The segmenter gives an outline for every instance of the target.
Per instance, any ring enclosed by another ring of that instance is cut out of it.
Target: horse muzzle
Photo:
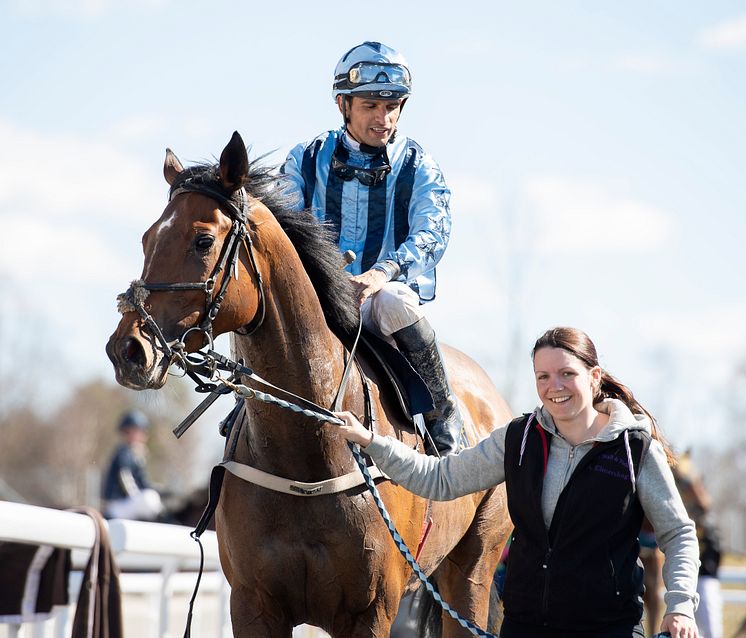
[[[106,346],[106,352],[114,367],[117,382],[125,387],[136,390],[153,389],[159,389],[165,384],[170,362],[163,354],[159,348],[155,347],[152,341],[136,333],[120,334],[119,328],[109,339]]]

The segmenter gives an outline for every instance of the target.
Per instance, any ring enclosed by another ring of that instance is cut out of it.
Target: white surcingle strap
[[[222,466],[236,476],[247,482],[255,484],[271,490],[297,496],[307,497],[334,494],[356,487],[365,483],[365,477],[360,471],[356,470],[341,476],[313,483],[301,482],[270,474],[253,467],[233,461],[222,461],[218,466]],[[369,473],[372,479],[381,478],[390,479],[376,465],[369,467]]]
[[[630,474],[630,478],[632,485],[632,490],[634,494],[636,491],[636,482],[635,473],[632,456],[631,449],[629,441],[629,431],[625,429],[624,434],[625,450],[626,450],[628,465],[628,469]]]

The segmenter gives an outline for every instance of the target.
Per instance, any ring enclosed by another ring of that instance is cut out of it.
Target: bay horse
[[[246,147],[237,131],[223,150],[218,164],[184,167],[168,149],[163,171],[170,188],[170,200],[160,217],[143,235],[144,265],[140,282],[133,282],[120,321],[106,348],[119,383],[134,390],[162,388],[171,363],[212,343],[212,336],[232,332],[231,351],[272,383],[322,406],[331,406],[339,389],[347,349],[358,328],[359,309],[331,230],[307,211],[292,213],[272,169],[249,162]],[[336,638],[387,637],[403,596],[416,588],[416,581],[396,547],[364,486],[310,498],[282,493],[243,480],[226,471],[216,516],[221,563],[231,587],[230,610],[234,635],[242,637],[290,637],[294,625],[315,624]],[[484,628],[493,574],[511,526],[503,486],[445,503],[429,502],[384,479],[378,487],[389,513],[407,546],[420,549],[419,563],[432,578],[443,598],[462,615]],[[233,459],[269,474],[305,482],[318,482],[357,470],[346,442],[336,432],[301,414],[246,399],[242,417],[225,443]],[[467,356],[445,345],[443,350],[471,445],[511,418],[510,411],[483,370]],[[413,447],[422,445],[377,366],[362,360],[359,372],[349,376],[341,407],[356,414],[365,414],[365,395],[369,395],[377,432],[396,437]],[[443,637],[468,635],[450,616],[442,617]],[[424,521],[433,521],[425,542],[421,544]]]

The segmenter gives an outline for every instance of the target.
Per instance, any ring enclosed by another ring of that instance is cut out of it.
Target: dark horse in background
[[[106,346],[120,384],[133,389],[162,388],[177,345],[192,354],[206,345],[205,313],[209,313],[213,334],[232,333],[232,354],[274,384],[325,407],[333,405],[343,372],[346,352],[357,330],[359,313],[339,251],[326,228],[309,212],[289,213],[271,170],[249,163],[244,141],[235,132],[216,165],[183,166],[169,150],[163,170],[172,196],[162,215],[143,235],[144,263],[141,282],[129,289],[140,293],[140,310],[122,308],[123,317]],[[309,623],[341,638],[388,636],[403,595],[417,588],[417,581],[394,544],[364,485],[335,494],[303,497],[276,492],[226,473],[216,516],[221,562],[231,588],[231,615],[234,635],[290,637],[294,626]],[[378,486],[392,519],[413,553],[422,539],[423,522],[432,516],[433,524],[418,561],[433,578],[441,595],[463,616],[484,627],[487,622],[490,589],[495,568],[511,527],[502,486],[443,504],[425,501],[386,479]],[[346,442],[331,428],[322,428],[317,420],[268,404],[246,399],[242,416],[225,445],[234,460],[274,475],[311,483],[353,472],[357,469]],[[510,419],[510,412],[485,373],[468,356],[446,346],[443,350],[472,444]],[[362,360],[361,371],[350,375],[341,407],[359,415],[365,414],[363,374],[368,378],[376,431],[396,437],[412,447],[422,445],[376,364]],[[237,224],[247,232],[234,267],[217,268]],[[182,289],[156,290],[150,284],[204,282],[217,274],[214,290]],[[448,616],[442,618],[443,636],[468,635]],[[206,311],[217,290],[225,290],[218,313]],[[247,214],[236,219],[236,208],[243,206]]]
[[[691,451],[687,450],[676,456],[676,464],[672,468],[675,483],[689,516],[695,523],[699,545],[700,569],[700,577],[716,573],[720,565],[720,537],[712,519],[712,502],[701,476],[692,459]],[[663,553],[655,545],[646,547],[644,553],[641,549],[641,558],[644,566],[645,588],[644,600],[647,630],[652,634],[657,632],[664,610],[662,595],[664,588],[662,570],[664,559]],[[643,522],[643,532],[651,533],[652,527],[646,518]],[[746,619],[742,627],[744,638],[746,638]],[[703,628],[699,627],[701,635]]]

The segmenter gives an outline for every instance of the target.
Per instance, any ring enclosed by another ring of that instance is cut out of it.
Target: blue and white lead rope
[[[358,444],[348,442],[349,447],[375,503],[378,510],[387,526],[388,530],[398,549],[418,578],[440,606],[447,613],[471,634],[485,638],[499,638],[494,634],[484,631],[472,622],[462,617],[445,602],[424,573],[412,555],[406,544],[398,532],[387,511],[375,484],[368,470]],[[252,398],[300,413],[306,416],[338,425],[344,425],[343,421],[329,413],[321,412],[303,408],[293,403],[278,398],[270,394],[258,391],[243,385],[232,383],[225,379],[220,379],[243,398]]]
[[[410,551],[398,532],[390,518],[374,482],[368,470],[358,444],[348,442],[351,451],[363,475],[377,507],[398,549],[419,579],[441,607],[447,613],[463,627],[467,629],[474,635],[486,638],[499,638],[495,635],[483,630],[470,621],[462,617],[445,602],[433,586],[416,561],[412,556]]]

